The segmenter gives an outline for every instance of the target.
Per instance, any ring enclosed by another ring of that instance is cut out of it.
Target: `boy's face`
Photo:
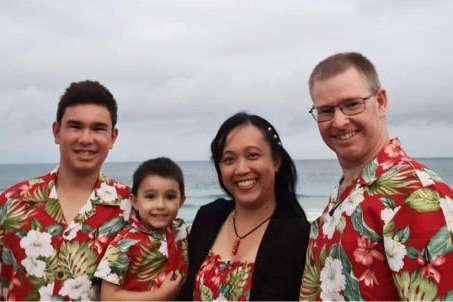
[[[93,173],[99,173],[109,151],[113,146],[116,140],[118,132],[117,129],[113,129],[109,111],[105,106],[93,104],[81,104],[67,107],[62,118],[61,124],[55,122],[53,125],[53,133],[55,141],[60,147],[60,168],[73,173],[81,175],[87,175]]]
[[[182,205],[186,197],[181,195],[178,183],[175,179],[162,177],[155,175],[147,175],[140,184],[137,191],[137,196],[132,197],[132,205],[139,215],[142,223],[147,226],[156,229],[165,229],[176,217],[179,209]]]

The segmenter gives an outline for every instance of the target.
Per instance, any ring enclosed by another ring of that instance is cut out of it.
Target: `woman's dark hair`
[[[269,144],[271,151],[274,160],[281,159],[281,164],[275,177],[275,191],[277,204],[285,203],[297,212],[305,215],[304,212],[297,199],[296,193],[297,173],[295,165],[289,154],[283,147],[279,136],[276,130],[268,121],[261,117],[256,115],[252,115],[245,112],[238,112],[226,120],[220,127],[216,135],[211,144],[211,150],[212,158],[217,174],[219,183],[225,192],[232,197],[231,193],[227,189],[223,183],[220,168],[220,163],[222,159],[223,152],[228,134],[235,128],[242,125],[252,125],[258,128],[261,132],[265,141]]]
[[[165,178],[174,179],[178,183],[181,196],[185,196],[184,181],[183,174],[181,169],[175,162],[168,158],[164,157],[159,157],[157,158],[148,160],[142,163],[135,171],[133,175],[133,183],[131,191],[133,195],[137,196],[137,193],[140,185],[147,176],[152,175],[156,175]]]

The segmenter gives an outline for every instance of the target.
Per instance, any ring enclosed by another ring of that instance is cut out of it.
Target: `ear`
[[[119,132],[117,128],[115,128],[112,130],[111,137],[111,142],[110,149],[112,149],[114,145],[114,143],[115,143],[118,136],[118,132]]]
[[[58,122],[54,121],[52,125],[52,130],[54,138],[54,142],[57,144],[59,144],[60,140],[60,132],[61,126]]]
[[[386,91],[387,90],[380,88],[376,94],[377,101],[378,107],[378,115],[381,117],[385,117],[386,115],[387,108],[388,104],[388,100],[387,98]]]
[[[181,208],[183,205],[186,199],[186,196],[181,196],[180,203],[179,207]]]
[[[138,210],[138,200],[136,196],[134,195],[132,195],[131,199],[131,203],[132,207],[136,210]]]
[[[275,161],[275,172],[277,173],[279,171],[281,164],[281,157],[278,157]]]

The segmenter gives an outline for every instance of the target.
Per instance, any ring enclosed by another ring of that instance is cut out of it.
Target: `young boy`
[[[52,127],[55,142],[60,148],[60,159],[58,167],[46,175],[19,183],[4,191],[0,196],[0,300],[99,300],[99,288],[94,281],[93,274],[108,244],[125,225],[130,212],[129,188],[125,185],[112,180],[101,174],[101,168],[118,135],[118,131],[115,127],[117,119],[117,104],[111,93],[102,85],[95,81],[74,82],[68,87],[58,103],[56,119]]]
[[[183,174],[179,166],[168,158],[161,157],[146,161],[140,165],[133,175],[132,204],[135,211],[132,216],[132,224],[121,231],[109,246],[94,275],[103,280],[101,287],[101,300],[175,300],[178,295],[187,271],[187,230],[183,220],[175,218],[185,199]]]

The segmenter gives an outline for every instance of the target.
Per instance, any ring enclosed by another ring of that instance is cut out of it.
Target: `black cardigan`
[[[276,210],[271,218],[258,250],[255,262],[250,296],[250,300],[271,300],[275,301],[282,300],[298,300],[305,261],[305,256],[308,240],[310,226],[304,214],[297,213],[286,206],[278,204]],[[189,261],[189,269],[187,279],[179,297],[183,300],[193,300],[194,285],[197,272],[205,259],[221,227],[234,207],[234,201],[223,199],[218,199],[198,209],[188,239]]]

